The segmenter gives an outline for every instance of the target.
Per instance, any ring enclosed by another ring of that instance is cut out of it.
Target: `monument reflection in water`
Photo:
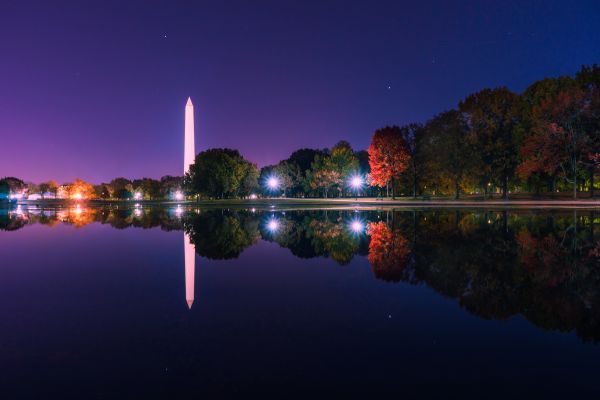
[[[132,344],[126,336],[114,336],[111,341],[127,343],[150,365],[159,359],[169,369],[196,376],[208,386],[186,390],[228,393],[227,382],[245,382],[246,387],[261,387],[262,372],[286,385],[298,384],[294,377],[313,388],[344,387],[362,390],[374,384],[382,391],[394,391],[393,381],[402,375],[404,384],[432,383],[449,385],[469,381],[471,385],[484,384],[499,373],[508,386],[521,383],[524,375],[535,381],[577,382],[578,389],[594,389],[592,376],[600,367],[600,261],[599,213],[594,210],[453,210],[441,209],[393,211],[212,209],[148,207],[93,207],[43,208],[23,206],[0,210],[0,242],[12,244],[2,249],[5,263],[2,291],[7,295],[31,291],[26,283],[36,255],[24,259],[20,247],[35,247],[79,228],[90,253],[112,251],[110,265],[97,261],[95,275],[110,267],[111,275],[87,283],[89,291],[97,287],[122,302],[136,294],[161,311],[151,318],[143,314],[128,325],[132,331],[142,326],[151,343]],[[4,297],[2,320],[7,345],[0,352],[5,361],[30,363],[38,358],[27,356],[29,330],[57,332],[46,319],[54,317],[68,324],[73,320],[61,314],[61,305],[37,312],[27,304]],[[58,245],[73,253],[70,242],[61,239],[53,248],[37,250],[40,259],[57,261],[63,270],[78,272],[82,265],[54,250]],[[168,269],[182,242],[185,283],[176,294],[182,307],[160,308],[169,291],[180,286],[168,282],[182,282],[181,268]],[[60,280],[57,292],[34,300],[37,305],[64,297],[69,305],[76,278]],[[133,239],[143,249],[145,240],[152,240],[146,250],[111,249],[99,243],[112,232],[118,233],[118,243]],[[117,318],[117,311],[97,301],[91,308],[104,311],[104,326],[133,318],[133,313]],[[159,268],[130,278],[132,256]],[[118,291],[114,285],[142,279],[149,281],[134,292]],[[97,360],[101,356],[95,353],[63,362],[81,367],[85,359]],[[169,251],[160,238],[176,236],[178,245]],[[80,322],[79,332],[93,332],[92,322]],[[133,357],[128,367],[143,371],[142,361]],[[32,315],[28,326],[14,315]],[[67,345],[63,351],[74,357],[80,352]],[[28,364],[14,370],[27,377]],[[201,287],[203,300],[194,302],[197,288]],[[203,269],[195,271],[196,256],[201,260]],[[372,374],[359,366],[371,365]],[[100,282],[114,282],[104,289]],[[453,363],[451,370],[441,366]],[[462,368],[466,376],[456,375]]]
[[[185,297],[187,305],[191,309],[194,301],[195,295],[195,250],[193,245],[191,242],[189,234],[184,233],[184,249],[185,271]]]

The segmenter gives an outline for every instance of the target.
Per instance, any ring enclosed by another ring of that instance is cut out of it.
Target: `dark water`
[[[365,397],[387,392],[399,397],[411,392],[443,399],[450,396],[488,397],[530,394],[570,396],[600,392],[600,211],[520,211],[452,210],[397,211],[309,210],[299,211],[166,208],[95,208],[45,209],[20,207],[0,210],[0,378],[2,398],[196,398],[207,393],[210,398],[249,393],[295,395]]]

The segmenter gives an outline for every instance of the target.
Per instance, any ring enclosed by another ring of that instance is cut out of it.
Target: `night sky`
[[[455,106],[460,99],[481,88],[505,85],[518,92],[541,77],[575,73],[582,64],[600,63],[600,1],[592,1],[334,1],[71,1],[0,0],[0,176],[10,175],[37,182],[53,178],[63,182],[79,177],[95,183],[121,176],[132,178],[182,174],[184,105],[190,95],[196,108],[196,151],[217,147],[238,148],[244,156],[261,166],[276,162],[300,147],[328,148],[345,138],[357,149],[367,148],[372,132],[383,125],[425,121],[436,113]]]

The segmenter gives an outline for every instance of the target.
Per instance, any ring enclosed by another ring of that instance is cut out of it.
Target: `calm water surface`
[[[600,392],[600,211],[409,210],[403,211],[202,209],[146,207],[116,208],[41,208],[23,206],[0,210],[0,376],[3,398],[45,398],[71,396],[86,398],[144,397],[195,398],[202,394],[223,395],[258,393],[360,395],[421,393],[442,398],[451,394],[487,397],[520,394],[569,396]]]

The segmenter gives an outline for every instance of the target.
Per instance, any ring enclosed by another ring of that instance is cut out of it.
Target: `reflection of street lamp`
[[[362,176],[357,174],[358,175],[353,175],[350,179],[350,185],[354,190],[355,192],[356,200],[358,200],[358,192],[364,184],[364,180]]]
[[[279,229],[280,225],[280,224],[277,218],[273,216],[272,216],[267,223],[267,229],[272,233],[274,233]]]
[[[358,235],[363,233],[365,228],[364,224],[360,219],[356,218],[350,222],[349,227],[350,229],[353,233]]]

